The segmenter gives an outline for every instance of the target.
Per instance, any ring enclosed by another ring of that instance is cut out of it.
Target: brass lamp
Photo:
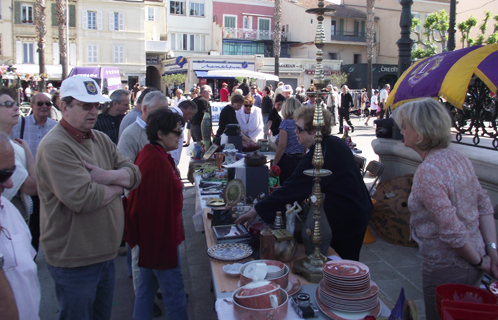
[[[317,89],[317,96],[313,122],[313,125],[317,128],[317,132],[315,136],[315,149],[312,162],[315,169],[304,170],[304,174],[314,177],[313,195],[311,201],[314,208],[313,216],[314,222],[312,241],[315,247],[314,252],[307,257],[297,261],[293,265],[293,272],[302,274],[309,282],[317,283],[323,278],[322,267],[327,258],[319,251],[319,245],[322,241],[322,237],[320,225],[320,211],[319,209],[322,204],[322,200],[320,182],[321,178],[332,174],[331,170],[322,169],[324,161],[321,145],[322,137],[321,129],[325,124],[323,116],[321,104],[322,100],[322,89],[325,85],[323,70],[323,53],[322,49],[325,43],[325,36],[323,24],[323,14],[326,12],[334,12],[336,9],[325,8],[324,1],[318,1],[318,7],[306,10],[307,13],[316,14],[318,23],[315,39],[315,45],[318,49],[316,59],[317,63],[316,65],[313,83]]]

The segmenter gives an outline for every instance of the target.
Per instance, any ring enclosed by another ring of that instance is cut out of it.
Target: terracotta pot
[[[262,262],[267,264],[268,265],[273,265],[277,266],[281,268],[286,268],[286,272],[280,277],[275,279],[269,280],[270,281],[276,284],[280,285],[280,287],[284,289],[288,287],[289,268],[283,263],[279,261],[275,260],[260,260],[257,262]],[[252,279],[244,276],[243,273],[248,264],[245,264],[241,266],[240,271],[240,285],[243,286],[253,281]]]
[[[241,305],[237,300],[236,296],[242,288],[238,288],[232,295],[233,301],[234,317],[238,320],[258,320],[262,319],[281,320],[285,319],[287,315],[288,307],[288,294],[284,289],[280,288],[280,294],[282,298],[281,303],[278,307],[274,308],[263,309],[259,309],[249,308]]]
[[[238,303],[243,306],[249,308],[257,309],[261,309],[276,308],[281,304],[282,300],[280,292],[280,286],[269,281],[258,281],[250,283],[243,287],[241,289],[235,297]]]

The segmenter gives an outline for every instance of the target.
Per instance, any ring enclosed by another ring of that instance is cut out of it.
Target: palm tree
[[[68,61],[67,49],[66,34],[66,13],[70,9],[66,7],[64,0],[56,0],[56,14],[58,26],[59,40],[60,61],[62,65],[62,75],[61,79],[63,80],[67,78],[69,70]]]
[[[367,39],[366,37],[367,43],[367,94],[370,100],[371,97],[373,81],[372,68],[373,70],[372,64],[374,45],[374,11],[375,7],[374,6],[375,0],[367,0],[367,20],[366,25]]]
[[[36,0],[35,7],[35,22],[37,39],[38,43],[38,47],[37,51],[39,55],[39,74],[45,74],[45,57],[44,53],[46,30],[46,16],[45,11],[46,7],[45,4],[45,0]],[[40,83],[42,88],[40,89],[44,90],[44,82],[43,77]]]
[[[282,29],[281,24],[282,4],[282,0],[275,0],[274,17],[274,51],[275,63],[274,74],[278,76],[279,76],[279,61],[281,50],[281,37]]]

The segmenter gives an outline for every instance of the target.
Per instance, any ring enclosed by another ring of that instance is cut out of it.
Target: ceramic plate
[[[369,274],[369,268],[364,264],[356,261],[348,260],[335,260],[325,263],[322,268],[324,273],[333,277],[341,279],[362,279]]]
[[[225,206],[225,201],[223,199],[219,198],[212,198],[208,200],[207,199],[206,204],[209,206],[216,207]]]
[[[362,312],[356,313],[346,312],[342,312],[330,309],[324,304],[320,300],[319,296],[319,292],[320,288],[318,286],[316,292],[315,298],[316,296],[316,301],[319,308],[325,315],[334,320],[359,320],[364,319],[365,316],[370,314],[376,317],[380,316],[381,310],[381,304],[379,300],[377,304],[370,312]]]
[[[253,251],[249,245],[240,243],[227,243],[223,244],[217,244],[211,247],[207,251],[207,253],[211,258],[223,261],[236,261],[241,260],[247,258],[252,255]]]
[[[231,179],[227,184],[223,192],[223,197],[226,203],[239,203],[244,195],[245,195],[245,189],[243,184],[241,180],[237,179]]]
[[[240,267],[243,264],[239,263],[235,263],[233,264],[228,264],[224,266],[223,266],[222,270],[228,275],[230,276],[239,277],[240,271],[239,273]]]

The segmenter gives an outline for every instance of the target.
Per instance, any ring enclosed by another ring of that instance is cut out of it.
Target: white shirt
[[[377,110],[378,108],[378,97],[376,95],[372,95],[371,99],[371,103],[370,108],[372,110]]]
[[[170,154],[173,158],[177,167],[179,164],[182,152],[183,144],[183,135],[184,127],[181,127],[182,134],[181,135],[179,141],[179,145],[178,149],[174,150],[169,152]],[[183,117],[183,113],[181,109],[176,106],[170,108],[172,111],[179,114]]]
[[[0,217],[0,222],[2,229],[0,232],[0,251],[4,257],[4,265],[3,269],[12,289],[15,298],[20,320],[40,320],[38,315],[40,304],[41,295],[40,284],[37,275],[37,266],[33,259],[36,253],[31,244],[31,237],[30,232],[25,222],[16,207],[9,202],[3,195],[1,198]],[[6,233],[10,234],[11,240],[7,239]],[[14,266],[15,268],[8,270]]]
[[[186,100],[186,99],[183,95],[179,100],[178,97],[176,97],[173,99],[172,106],[174,108],[178,106],[182,101]]]
[[[386,89],[381,89],[380,92],[379,96],[379,100],[381,103],[384,99],[384,102],[386,102],[388,98],[388,93]]]
[[[250,114],[245,114],[244,107],[236,111],[236,115],[240,128],[241,132],[248,136],[256,143],[258,139],[262,139],[264,135],[263,129],[264,125],[262,117],[261,109],[253,106]]]

